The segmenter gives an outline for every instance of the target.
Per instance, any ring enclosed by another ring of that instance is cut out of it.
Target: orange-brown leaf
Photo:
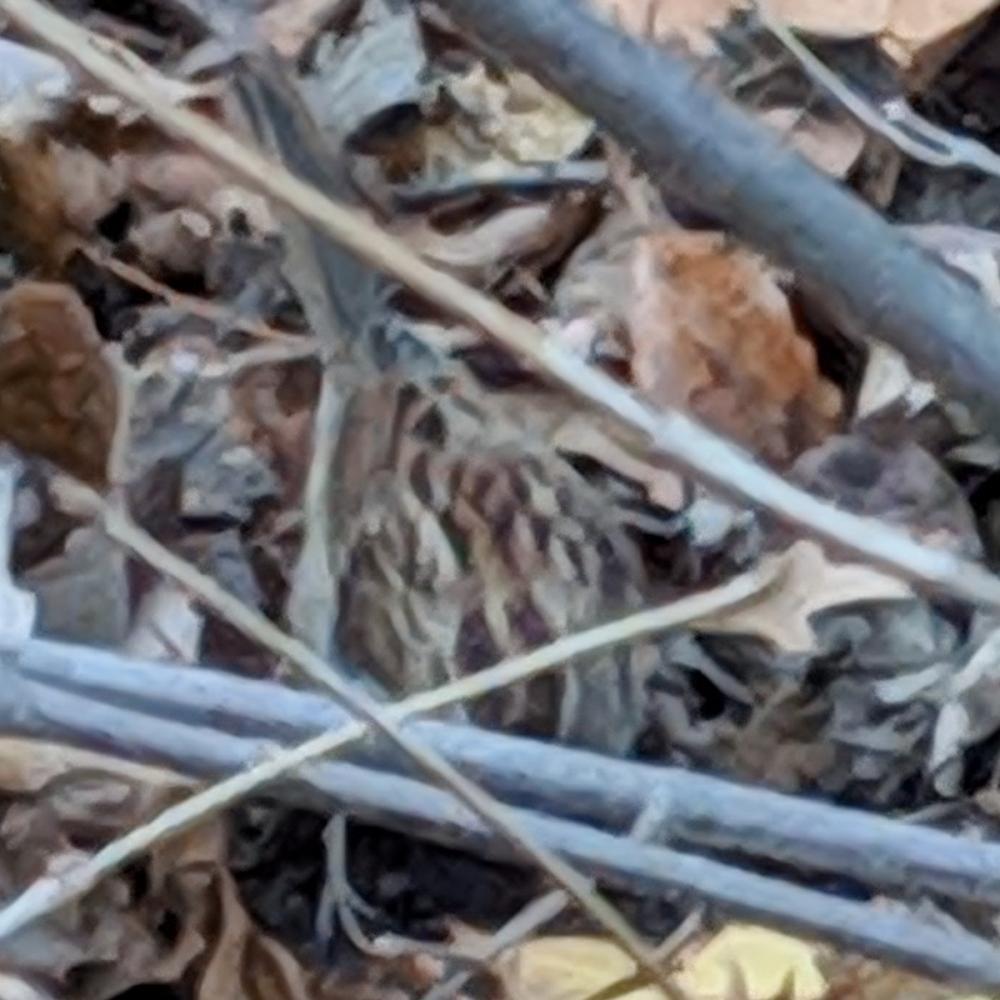
[[[102,483],[116,419],[117,393],[114,375],[103,353],[103,343],[86,306],[72,287],[56,283],[22,282],[0,298],[0,436],[24,451],[41,455],[71,473],[91,483]]]
[[[840,408],[840,394],[819,372],[813,345],[797,328],[786,298],[764,260],[716,233],[673,231],[652,234],[638,241],[633,258],[633,299],[629,316],[633,381],[647,397],[658,404],[683,408],[773,460],[784,460],[831,429]]]

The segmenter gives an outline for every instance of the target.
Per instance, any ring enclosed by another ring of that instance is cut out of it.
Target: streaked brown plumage
[[[529,411],[505,393],[483,391],[467,377],[448,375],[414,380],[388,376],[359,391],[349,404],[334,475],[333,533],[341,564],[338,645],[346,656],[396,694],[431,687],[641,605],[645,577],[637,548],[617,518],[612,504],[560,455],[523,426]],[[477,722],[621,753],[633,742],[643,722],[643,683],[654,653],[649,645],[588,655],[586,662],[485,700],[471,710]]]

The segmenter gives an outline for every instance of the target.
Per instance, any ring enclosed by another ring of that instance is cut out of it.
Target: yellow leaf
[[[636,972],[635,962],[615,944],[596,938],[566,936],[540,938],[523,944],[505,952],[496,963],[495,971],[505,987],[505,1000],[581,1000]],[[666,1000],[663,991],[652,987],[645,987],[623,995],[623,1000]]]
[[[678,983],[695,1000],[718,1000],[731,996],[734,978],[741,978],[746,991],[746,1000],[772,1000],[787,989],[790,1000],[821,1000],[825,993],[827,984],[817,965],[818,949],[816,945],[757,926],[732,924],[721,931],[697,952],[679,974]]]
[[[821,611],[856,603],[905,599],[913,595],[906,583],[872,568],[858,564],[836,564],[828,562],[822,548],[814,542],[804,540],[795,543],[782,556],[768,558],[784,563],[774,583],[746,601],[725,612],[699,620],[692,627],[698,631],[755,635],[788,652],[802,652],[815,649],[816,637],[810,622],[811,616]]]

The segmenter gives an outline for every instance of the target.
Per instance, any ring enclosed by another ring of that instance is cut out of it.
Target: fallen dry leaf
[[[193,886],[200,915],[208,933],[217,920],[218,929],[211,935],[209,953],[200,977],[196,995],[199,1000],[216,1000],[223,997],[242,998],[249,1000],[306,1000],[313,995],[305,970],[286,948],[258,930],[250,920],[241,902],[232,877],[221,862],[216,863],[211,885],[203,885],[203,877],[198,879]],[[208,905],[214,895],[218,913],[214,920]]]
[[[164,770],[123,762],[89,752],[27,740],[5,739],[0,740],[0,785],[7,798],[0,834],[0,890],[7,899],[42,874],[66,872],[88,857],[95,846],[151,818],[192,787],[191,781]],[[112,874],[83,899],[18,933],[15,943],[0,943],[5,971],[32,972],[60,985],[60,995],[69,987],[65,977],[73,975],[73,991],[82,996],[114,996],[140,983],[152,983],[159,958],[172,948],[155,921],[145,922],[137,911],[135,898],[124,878]]]
[[[535,939],[504,952],[493,966],[505,990],[505,1000],[582,1000],[635,973],[635,962],[615,944],[598,938],[564,936]],[[623,994],[622,1000],[665,1000],[665,996],[659,988],[646,987]]]
[[[128,243],[136,249],[139,262],[152,273],[166,272],[180,275],[200,275],[204,270],[209,251],[209,242],[213,234],[212,221],[200,212],[186,208],[177,208],[168,211],[151,215],[130,230]]]
[[[56,192],[61,200],[64,218],[72,227],[83,233],[90,233],[98,222],[109,213],[126,194],[129,182],[127,157],[119,153],[102,157],[81,146],[69,146],[53,142],[50,146],[58,186]]]
[[[759,113],[760,119],[778,131],[784,139],[815,165],[833,177],[844,178],[856,164],[865,147],[866,135],[862,127],[846,113],[839,113],[834,117],[822,117],[816,113],[808,113],[802,109],[788,106],[778,106]]]
[[[693,1000],[714,1000],[718,998],[739,996],[745,1000],[772,1000],[780,996],[789,1000],[821,1000],[826,994],[826,982],[818,964],[820,950],[818,946],[759,926],[731,923],[695,951],[684,964],[678,976],[678,983]],[[743,993],[733,990],[734,980],[743,984]]]
[[[932,76],[957,49],[980,20],[997,6],[997,0],[896,0],[890,22],[880,40],[882,49],[912,76],[925,80]]]
[[[980,18],[996,7],[998,0],[840,0],[836,4],[823,0],[768,0],[768,12],[794,29],[829,38],[840,39],[876,36],[882,49],[904,69],[919,72],[925,79],[951,53],[953,45],[965,37],[965,32]]]
[[[279,485],[269,465],[270,456],[263,454],[265,442],[258,440],[239,404],[239,389],[226,378],[203,378],[205,367],[221,360],[221,353],[212,342],[182,324],[161,339],[144,360],[132,414],[127,472],[134,483],[167,467],[180,471],[180,510],[187,516],[205,518],[248,519],[254,503],[274,496]]]
[[[827,0],[768,0],[767,7],[769,13],[796,30],[826,37],[847,39],[877,35],[886,30],[891,22],[896,0],[840,0],[832,4]]]
[[[997,1000],[997,996],[978,993],[970,994],[948,986],[890,966],[851,956],[831,964],[829,1000]]]
[[[805,652],[815,648],[816,636],[810,623],[811,616],[819,612],[842,606],[866,602],[909,599],[914,595],[906,583],[864,565],[829,563],[820,545],[803,539],[795,543],[783,555],[767,557],[781,566],[775,581],[748,601],[722,614],[699,620],[692,627],[698,631],[755,635],[788,652]]]
[[[726,24],[736,11],[747,8],[748,4],[739,0],[593,0],[595,7],[604,13],[624,30],[632,34],[661,41],[675,40],[683,42],[695,55],[708,55],[716,50],[711,35]]]
[[[0,134],[4,139],[20,141],[37,125],[53,118],[74,91],[74,81],[64,64],[50,55],[3,37],[0,41]]]
[[[721,1000],[737,996],[744,1000],[771,1000],[779,996],[794,1000],[822,1000],[826,993],[826,981],[817,964],[822,953],[820,946],[758,926],[733,923],[708,939],[701,938],[682,950],[676,984],[690,1000]],[[594,937],[553,936],[535,939],[505,951],[493,966],[504,988],[506,1000],[581,1000],[635,974],[635,963],[616,944]],[[665,996],[659,988],[647,986],[622,994],[623,1000],[661,1000]],[[745,992],[734,991],[734,983],[740,983]]]
[[[396,231],[413,250],[470,281],[489,282],[516,264],[537,266],[559,256],[560,250],[576,237],[586,224],[589,212],[585,203],[571,197],[546,203],[517,205],[496,212],[479,224],[450,233],[441,232],[425,219],[403,222]]]
[[[633,258],[633,300],[628,317],[633,351],[631,366],[634,383],[654,404],[685,409],[773,461],[784,461],[830,432],[842,406],[839,391],[819,373],[814,348],[797,327],[786,298],[763,259],[717,233],[661,231],[637,240]]]
[[[344,0],[278,0],[256,16],[256,27],[262,37],[266,39],[280,55],[290,60],[297,58],[305,45],[314,39],[345,6]]]
[[[205,616],[196,608],[193,596],[172,581],[162,580],[143,596],[135,615],[135,620],[124,646],[126,653],[143,659],[172,660],[184,663],[197,662]]]
[[[87,524],[73,529],[66,538],[60,551],[25,570],[21,577],[23,584],[31,590],[38,602],[38,632],[64,641],[116,648],[126,637],[130,615],[130,588],[124,551],[96,526]]]
[[[112,875],[84,900],[33,928],[9,967],[3,955],[4,974],[20,969],[47,973],[56,982],[71,974],[80,996],[116,996],[139,984],[197,982],[191,996],[208,1000],[231,997],[277,1000],[333,999],[363,994],[344,993],[306,970],[285,947],[267,936],[249,919],[226,864],[228,839],[223,821],[210,821],[158,845],[145,863],[142,893],[129,890],[127,880]],[[0,738],[0,790],[20,798],[5,814],[0,833],[3,846],[0,883],[5,895],[44,871],[66,870],[87,856],[71,843],[100,843],[147,820],[198,783],[166,770],[122,761],[96,753],[28,740]],[[10,992],[11,1000],[34,1000],[33,993]]]
[[[0,137],[0,185],[4,193],[0,214],[0,235],[6,244],[42,273],[48,273],[57,268],[61,260],[67,220],[64,214],[62,190],[55,152],[56,144],[46,136],[32,132],[25,136],[14,138]]]
[[[524,73],[512,71],[501,77],[492,76],[483,63],[478,63],[466,73],[452,75],[444,81],[445,88],[466,115],[472,119],[478,132],[502,158],[514,163],[558,162],[578,152],[594,132],[593,122],[579,113],[569,104]]]
[[[91,315],[76,291],[68,285],[25,281],[17,285],[0,298],[0,436],[26,452],[38,454],[89,483],[104,482],[108,452],[116,423],[117,391],[114,375],[104,353],[104,346]]]
[[[679,510],[685,505],[686,493],[683,477],[673,469],[662,466],[637,452],[630,451],[609,432],[601,427],[595,416],[589,415],[585,417],[572,416],[557,428],[552,436],[552,442],[560,451],[579,456],[587,456],[626,479],[641,484],[649,501],[666,510]]]
[[[12,737],[0,737],[0,787],[4,792],[21,795],[37,793],[52,781],[73,772],[103,772],[111,780],[120,779],[145,785],[150,788],[188,790],[197,787],[197,782],[163,768],[131,762],[115,757],[69,746]]]
[[[301,79],[301,92],[317,126],[334,136],[339,136],[354,148],[369,150],[387,145],[404,145],[414,119],[413,110],[423,102],[424,81],[429,73],[427,55],[423,44],[415,6],[379,0],[361,0],[344,7],[348,18],[340,18],[339,30],[323,32],[310,49],[310,72]],[[395,123],[395,127],[385,128],[389,120]]]
[[[878,414],[897,404],[901,405],[907,417],[913,417],[937,398],[937,392],[933,383],[917,379],[910,370],[905,357],[894,349],[881,342],[873,342],[870,347],[864,374],[856,405],[855,418],[861,420]]]
[[[229,183],[225,174],[203,156],[194,153],[169,151],[150,154],[137,154],[128,160],[130,182],[135,185],[135,190],[148,198],[153,198],[164,207],[184,207],[201,208],[208,205],[217,191]]]

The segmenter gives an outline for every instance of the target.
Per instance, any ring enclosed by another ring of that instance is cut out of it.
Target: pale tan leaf
[[[912,373],[903,355],[881,342],[873,342],[870,346],[868,359],[856,406],[856,418],[860,420],[883,411],[898,402],[902,404],[907,416],[914,416],[936,399],[936,390],[933,383],[917,379]]]
[[[818,966],[819,948],[815,945],[759,926],[732,924],[720,931],[685,964],[678,977],[679,985],[695,1000],[712,1000],[733,995],[731,991],[735,974],[742,982],[747,1000],[766,1000],[785,995],[782,988],[788,988],[790,1000],[820,1000],[826,993],[826,982]]]
[[[743,0],[593,0],[595,6],[624,30],[640,37],[647,37],[660,41],[681,41],[695,54],[708,55],[714,51],[713,33],[725,25],[735,12],[748,6]]]
[[[309,1000],[310,992],[305,971],[296,959],[280,944],[259,931],[246,913],[231,875],[221,866],[214,871],[212,891],[216,896],[217,928],[215,939],[210,943],[210,954],[201,975],[195,996],[200,1000]]]
[[[812,541],[795,542],[782,556],[770,557],[783,565],[774,583],[750,600],[720,615],[701,620],[692,627],[699,631],[754,635],[771,642],[780,649],[791,652],[809,651],[815,648],[816,637],[810,622],[811,616],[822,611],[842,606],[869,602],[912,598],[912,589],[904,582],[867,566],[856,564],[836,564],[829,562],[820,546]]]
[[[768,12],[792,28],[812,34],[835,39],[875,37],[884,51],[906,70],[919,69],[924,79],[949,56],[978,20],[996,7],[998,0],[840,0],[834,4],[827,0],[768,0]]]
[[[505,1000],[582,1000],[635,973],[635,962],[615,944],[599,938],[565,936],[561,937],[546,937],[527,942],[503,953],[493,967],[505,988]],[[663,992],[652,986],[623,994],[623,1000],[665,1000]]]
[[[789,26],[808,33],[835,38],[853,38],[879,35],[890,24],[896,4],[893,0],[840,0],[832,3],[828,0],[769,0],[768,7],[771,14]]]
[[[491,75],[483,63],[478,63],[465,74],[451,76],[445,82],[445,87],[465,113],[473,118],[481,135],[488,140],[500,156],[515,164],[559,161],[579,151],[593,133],[594,124],[560,97],[549,91],[527,74],[513,71],[500,79]]]
[[[978,20],[997,6],[997,0],[894,0],[891,17],[880,40],[884,50],[902,66],[909,67],[921,63],[931,63],[938,67],[964,37],[967,31]],[[924,74],[930,71],[924,66]]]
[[[478,273],[496,263],[499,258],[515,258],[538,247],[553,225],[552,208],[544,203],[511,207],[494,215],[476,227],[448,234],[438,231],[426,220],[409,221],[398,227],[398,233],[412,249],[439,265],[465,273]]]
[[[275,49],[282,56],[290,60],[297,58],[306,44],[314,39],[345,6],[344,0],[278,0],[256,17],[256,29]]]
[[[131,762],[115,757],[64,745],[10,737],[0,737],[0,791],[13,794],[39,793],[52,780],[74,772],[100,772],[107,776],[166,791],[195,788],[196,782],[167,769]]]
[[[62,202],[62,208],[66,221],[81,232],[88,232],[124,198],[128,185],[128,159],[121,153],[105,156],[98,156],[82,146],[71,146],[53,142],[49,146],[58,186],[56,193]]]
[[[806,114],[799,108],[780,106],[765,111],[760,114],[761,119],[779,131],[791,145],[816,166],[835,178],[844,178],[855,164],[863,151],[866,140],[865,131],[845,113],[836,119],[822,118],[815,114]]]
[[[126,652],[145,659],[168,660],[190,663],[197,661],[204,621],[203,615],[195,608],[193,599],[187,591],[172,582],[163,579],[143,597],[135,617],[135,621],[125,644]]]
[[[204,270],[213,230],[211,221],[201,213],[192,209],[179,208],[152,215],[138,223],[130,232],[130,243],[138,249],[138,261],[146,268],[154,273],[169,272],[188,275],[201,274]]]
[[[678,510],[684,505],[686,494],[683,477],[674,470],[659,465],[648,458],[627,449],[610,433],[602,428],[595,417],[588,415],[584,417],[571,417],[558,427],[551,441],[560,451],[588,457],[628,479],[641,484],[651,502],[667,510]]]
[[[426,219],[403,222],[396,231],[413,249],[438,265],[445,267],[471,281],[490,281],[514,265],[537,266],[556,255],[583,230],[589,218],[589,209],[583,200],[564,198],[543,204],[515,205],[497,212],[476,226],[449,233],[438,232]]]

